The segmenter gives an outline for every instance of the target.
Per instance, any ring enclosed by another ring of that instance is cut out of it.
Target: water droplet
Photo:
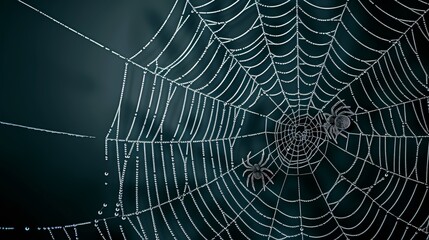
[[[103,184],[108,185],[108,183],[106,182]]]
[[[115,211],[118,212],[121,210],[119,208],[115,208]]]
[[[31,229],[29,227],[25,227],[25,231],[29,231]]]
[[[116,203],[116,206],[119,207],[121,205],[118,203]]]
[[[384,173],[386,174],[383,176],[388,177],[388,173]]]
[[[94,219],[94,223],[98,223],[98,222],[97,218],[95,221]]]
[[[300,231],[302,232],[304,230],[301,226]]]
[[[126,220],[126,217],[122,216],[121,220],[122,218],[122,220]]]
[[[101,211],[102,210],[98,211],[98,215],[102,215],[104,213]]]
[[[104,175],[107,176],[110,174],[107,172],[105,172]]]
[[[115,215],[116,217],[120,215],[118,213],[114,213],[114,217]]]
[[[103,203],[103,207],[107,207],[109,205],[107,203]]]

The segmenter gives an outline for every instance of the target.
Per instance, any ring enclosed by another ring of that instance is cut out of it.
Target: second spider
[[[251,152],[249,152],[246,159],[243,163],[246,168],[246,169],[243,173],[243,177],[247,172],[248,174],[246,184],[247,187],[249,187],[249,183],[251,180],[252,187],[255,192],[255,188],[254,181],[262,179],[263,189],[265,192],[265,182],[266,178],[269,182],[273,183],[270,176],[267,174],[269,173],[273,175],[272,171],[265,167],[264,167],[267,163],[269,159],[269,157],[268,156],[265,160],[264,157],[264,153],[263,151],[262,156],[259,162],[254,164],[251,164],[249,160],[250,160],[250,156]]]
[[[350,111],[350,106],[340,106],[341,102],[341,101],[333,105],[331,109],[331,114],[325,113],[324,114],[326,121],[326,122],[323,126],[325,129],[329,137],[333,139],[336,143],[338,135],[340,135],[344,137],[346,137],[346,135],[341,131],[343,131],[350,127],[351,123],[350,116],[354,114],[352,113],[354,112]]]

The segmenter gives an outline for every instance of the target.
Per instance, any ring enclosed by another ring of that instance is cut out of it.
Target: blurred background
[[[106,166],[104,162],[104,140],[111,124],[117,107],[123,76],[123,61],[68,30],[56,24],[19,2],[7,0],[0,2],[0,53],[0,121],[38,128],[93,136],[96,138],[79,138],[31,130],[0,124],[0,226],[21,228],[27,227],[65,225],[94,219],[102,205],[106,192],[104,188]],[[86,35],[125,55],[133,54],[156,32],[172,5],[172,1],[129,1],[125,4],[115,1],[26,1],[28,3]]]

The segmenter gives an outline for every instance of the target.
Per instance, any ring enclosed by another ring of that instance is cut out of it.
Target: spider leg
[[[242,174],[243,178],[246,173],[247,172],[252,172],[252,169],[247,169],[243,172],[243,176]]]
[[[248,175],[246,183],[246,187],[250,187],[249,186],[250,177],[252,176],[252,173]]]
[[[340,133],[339,131],[339,135],[344,136],[342,137],[346,138],[348,137],[344,134],[345,133],[341,131]]]
[[[327,134],[330,139],[331,137],[329,130],[329,127],[325,125],[324,128],[326,132],[326,134]]]
[[[329,121],[328,120],[331,115],[332,114],[324,113],[323,114],[323,115],[325,119],[325,121]]]
[[[251,166],[249,159],[250,161],[250,157],[251,151],[249,151],[248,155],[247,153],[247,157],[246,161],[249,167],[250,166]]]
[[[252,166],[248,164],[246,160],[243,160],[243,165],[247,168],[251,168]]]
[[[263,187],[263,191],[265,191],[265,179],[263,174],[261,178],[262,178]]]
[[[327,135],[330,137],[328,138],[333,138],[333,133],[332,132],[333,126],[329,126],[331,127],[327,127]]]
[[[336,142],[334,143],[337,143],[336,137],[337,139],[336,128],[334,127],[332,127],[331,130],[332,139]]]
[[[251,179],[253,191],[255,191],[254,180],[255,178],[252,177],[252,181]]]
[[[338,108],[336,112],[337,116],[339,112],[340,114],[341,112],[341,116],[342,115],[348,116],[345,114],[351,115],[355,114],[351,111],[350,110],[351,107],[349,106],[342,106]]]
[[[265,166],[270,158],[268,155],[264,162],[261,163],[260,166]]]
[[[339,133],[340,135],[340,130],[337,128],[335,128],[334,131],[336,137],[338,137]]]
[[[336,115],[335,116],[337,115],[337,111],[336,110],[337,106],[342,102],[339,101],[337,102],[331,107],[331,111],[332,115]]]
[[[347,111],[345,110],[351,108],[348,106],[342,105],[344,106],[340,106],[336,109],[335,110],[335,115],[339,115],[337,114],[342,113],[345,111]]]
[[[272,171],[270,169],[263,167],[265,168],[261,168],[261,169],[262,172],[266,171],[270,173],[272,175],[274,175]]]
[[[268,181],[272,183],[273,184],[274,184],[270,177],[269,177],[267,173],[263,173],[263,175],[265,175],[267,177]]]
[[[337,141],[337,134],[335,134],[335,130],[336,129],[332,128],[332,133],[331,131],[332,137],[332,138],[336,143]]]
[[[265,151],[263,150],[261,158],[258,164],[260,167],[264,159]]]
[[[323,124],[323,127],[327,134],[329,135],[329,133],[330,125],[328,123],[324,123],[326,124]]]
[[[356,113],[354,113],[350,111],[346,111],[342,113],[343,115],[349,117],[349,118],[355,114]]]
[[[337,131],[336,133],[337,129],[336,127],[332,127],[331,129],[332,139],[337,139]]]

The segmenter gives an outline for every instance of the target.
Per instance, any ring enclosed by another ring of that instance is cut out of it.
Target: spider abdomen
[[[254,171],[253,175],[254,179],[257,179],[258,180],[262,178],[262,173],[259,171]]]
[[[348,116],[340,115],[338,115],[335,119],[335,125],[338,129],[342,130],[347,129],[350,125],[351,124],[350,119]]]

